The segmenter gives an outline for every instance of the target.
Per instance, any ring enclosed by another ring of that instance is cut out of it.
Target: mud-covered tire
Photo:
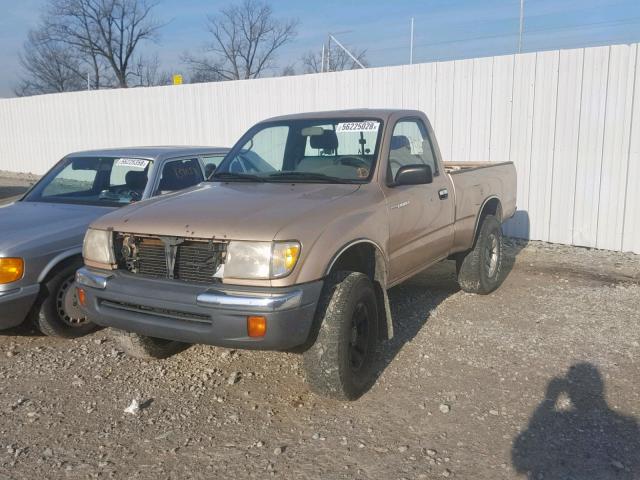
[[[96,330],[97,326],[88,319],[79,309],[75,291],[75,271],[83,265],[82,260],[77,260],[61,268],[42,284],[40,295],[33,312],[33,318],[37,328],[44,334],[48,336],[55,336],[67,338],[75,338],[83,336]]]
[[[500,284],[502,280],[503,252],[503,241],[501,223],[494,215],[488,215],[484,219],[473,249],[459,256],[456,260],[458,282],[462,290],[469,293],[488,294],[495,290]]]
[[[339,400],[355,400],[368,390],[375,381],[375,357],[378,334],[378,309],[374,287],[368,276],[358,272],[335,272],[327,278],[315,317],[319,327],[315,342],[302,354],[306,379],[312,390],[319,394]]]
[[[111,329],[111,333],[112,337],[127,355],[140,359],[147,360],[167,358],[188,348],[190,345],[186,343],[147,336],[132,332],[129,332],[117,329]]]

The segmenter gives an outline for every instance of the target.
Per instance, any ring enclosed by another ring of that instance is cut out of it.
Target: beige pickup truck
[[[77,272],[78,297],[87,314],[99,325],[114,327],[125,349],[134,356],[164,357],[193,342],[234,348],[302,351],[308,384],[317,392],[340,399],[355,399],[365,392],[374,380],[376,342],[394,335],[387,290],[441,260],[455,258],[461,289],[486,295],[500,285],[503,256],[501,224],[516,212],[516,173],[513,163],[443,163],[433,130],[426,116],[420,111],[365,109],[291,115],[264,120],[250,129],[231,150],[208,181],[190,189],[122,208],[95,221],[86,234],[83,253],[86,267]]]

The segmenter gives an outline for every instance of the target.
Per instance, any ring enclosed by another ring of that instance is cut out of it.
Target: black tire
[[[503,250],[503,241],[501,224],[495,216],[489,215],[484,218],[473,249],[468,252],[457,257],[456,261],[458,282],[462,290],[469,293],[482,294],[489,294],[499,286],[502,280]]]
[[[83,265],[82,260],[77,260],[62,267],[51,276],[42,286],[39,299],[34,308],[34,317],[36,325],[44,335],[68,338],[74,338],[83,336],[95,330],[97,326],[89,320],[79,308],[76,296],[75,281],[75,271]]]
[[[186,343],[158,338],[125,331],[117,329],[111,329],[112,336],[119,345],[129,356],[144,360],[161,359],[167,358],[191,346]]]
[[[355,400],[368,390],[375,380],[375,353],[378,335],[378,310],[374,287],[368,276],[358,272],[336,272],[327,278],[317,310],[318,333],[314,343],[303,353],[303,362],[307,380],[312,390],[319,394],[340,400]]]

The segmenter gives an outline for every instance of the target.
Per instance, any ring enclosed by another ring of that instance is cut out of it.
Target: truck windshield
[[[120,206],[141,200],[147,183],[149,169],[152,162],[146,159],[106,157],[67,157],[60,162],[45,175],[25,197],[24,201],[80,204],[110,206]]]
[[[244,136],[225,158],[214,174],[210,177],[210,181],[306,182],[311,183],[365,183],[369,181],[375,166],[382,130],[382,120],[376,119],[335,118],[337,119],[304,119],[266,123],[257,125]]]

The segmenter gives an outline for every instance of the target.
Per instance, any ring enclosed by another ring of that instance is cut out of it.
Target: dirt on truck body
[[[423,112],[407,110],[353,110],[292,115],[265,120],[252,127],[230,151],[209,181],[187,190],[116,211],[94,222],[85,237],[84,256],[86,267],[78,272],[79,296],[88,315],[99,324],[115,328],[125,350],[136,356],[164,357],[192,342],[246,349],[303,351],[306,379],[315,391],[340,399],[355,399],[368,389],[375,377],[372,368],[377,341],[394,335],[387,290],[443,259],[455,258],[459,283],[466,292],[486,294],[498,287],[502,278],[502,222],[516,213],[516,172],[512,163],[443,163],[431,125]]]

